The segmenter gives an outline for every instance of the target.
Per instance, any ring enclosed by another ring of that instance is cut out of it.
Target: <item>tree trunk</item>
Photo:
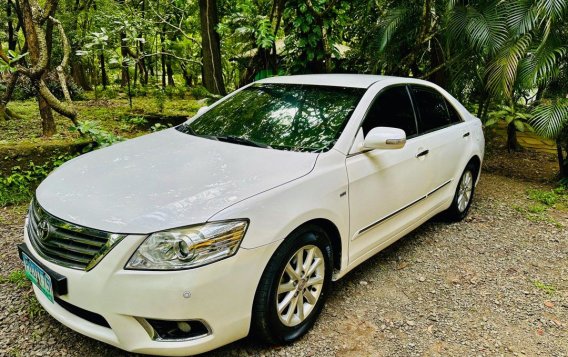
[[[128,77],[129,79],[128,70],[129,70],[127,56],[128,58],[128,50],[126,40],[126,34],[123,32],[120,33],[121,45],[121,54],[122,58],[121,71],[121,87],[124,87],[128,85]]]
[[[42,119],[42,129],[44,137],[49,137],[53,136],[56,132],[56,126],[54,121],[53,114],[51,108],[46,100],[40,95],[38,95],[38,99],[40,115]]]
[[[520,151],[520,146],[517,140],[517,131],[515,126],[513,122],[512,122],[508,124],[507,129],[507,146],[508,152],[512,152],[510,151],[516,152]]]
[[[99,55],[99,60],[101,71],[101,80],[103,88],[104,89],[106,89],[108,85],[108,77],[106,72],[106,68],[105,59],[104,53],[101,52]]]
[[[185,84],[187,87],[191,87],[192,85],[193,80],[191,75],[190,75],[186,65],[183,63],[181,63],[180,66],[182,70],[182,74],[184,79]]]
[[[161,57],[161,74],[162,88],[166,88],[166,58],[165,51],[166,51],[164,43],[165,43],[165,38],[164,31],[165,33],[165,28],[163,28],[161,33],[160,34],[160,42],[162,54]]]
[[[140,41],[139,48],[139,59],[138,63],[140,71],[140,83],[145,86],[148,82],[148,71],[144,57],[143,57],[145,53],[144,50],[144,43]]]
[[[171,60],[168,60],[167,63],[166,68],[167,72],[168,86],[175,86],[174,78],[173,75],[173,71],[172,67]]]
[[[17,116],[8,109],[7,105],[11,98],[16,85],[19,75],[16,71],[16,73],[12,74],[8,81],[5,91],[0,99],[0,120],[7,120]]]
[[[38,31],[41,31],[40,24],[36,24],[36,20],[33,14],[32,7],[28,1],[21,0],[21,7],[23,22],[23,28],[32,66],[34,67],[38,66],[42,69],[36,73],[30,78],[38,89],[38,83],[44,75],[49,63],[49,58],[51,35],[45,34],[43,40],[39,38]],[[40,115],[42,120],[43,136],[48,137],[55,135],[55,124],[51,110],[45,99],[38,95],[38,102]],[[56,8],[52,8],[53,13]]]
[[[84,90],[90,90],[92,89],[87,76],[86,76],[84,67],[82,62],[80,58],[76,57],[74,61],[71,61],[71,75],[75,83],[80,86]]]
[[[17,38],[15,35],[12,13],[13,4],[12,0],[8,0],[6,4],[6,16],[8,20],[8,26],[7,30],[8,38],[8,49],[14,51],[16,48],[17,42]]]
[[[568,162],[565,161],[567,161],[564,157],[562,145],[560,140],[558,138],[556,141],[557,150],[557,154],[559,166],[559,174],[560,178],[568,178]]]
[[[199,0],[201,28],[203,63],[203,83],[205,88],[210,92],[214,94],[225,95],[226,91],[223,81],[220,48],[220,41],[219,36],[216,30],[218,23],[217,5],[216,0]]]

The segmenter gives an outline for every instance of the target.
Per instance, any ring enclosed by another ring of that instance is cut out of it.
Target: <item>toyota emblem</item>
[[[43,241],[45,241],[47,238],[49,234],[49,224],[47,220],[43,220],[39,222],[38,227],[38,238]]]

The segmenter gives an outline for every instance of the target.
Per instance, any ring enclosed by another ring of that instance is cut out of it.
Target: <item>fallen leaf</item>
[[[553,302],[549,301],[545,301],[544,304],[546,307],[551,308],[555,306]]]
[[[407,262],[401,262],[397,264],[396,269],[396,270],[400,270],[404,269],[409,266],[409,263]]]

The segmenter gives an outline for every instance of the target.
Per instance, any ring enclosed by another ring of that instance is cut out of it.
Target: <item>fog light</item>
[[[205,323],[199,320],[172,321],[166,320],[144,319],[139,319],[143,326],[147,324],[145,327],[152,338],[159,341],[169,341],[193,339],[206,336],[210,334],[210,330]]]
[[[188,333],[191,331],[191,327],[189,323],[184,321],[181,321],[177,323],[178,328],[183,332]]]

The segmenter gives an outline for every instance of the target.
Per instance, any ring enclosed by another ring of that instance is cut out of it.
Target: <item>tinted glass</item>
[[[447,110],[445,98],[437,92],[431,89],[423,87],[419,87],[413,86],[413,97],[419,113],[419,124],[421,132],[427,132],[451,124],[450,118]]]
[[[450,102],[446,100],[446,106],[447,106],[451,122],[454,123],[458,123],[462,121],[461,117],[457,111]]]
[[[273,148],[300,151],[320,151],[331,148],[337,139],[364,92],[364,89],[352,88],[282,84],[258,84],[247,88],[215,106],[191,123],[179,126],[178,130],[190,134],[209,137],[228,136],[244,139],[268,145]]]
[[[365,135],[372,129],[380,126],[398,128],[404,130],[407,137],[417,134],[415,118],[411,101],[405,86],[398,86],[389,88],[379,94],[371,106],[363,124],[363,130]]]

